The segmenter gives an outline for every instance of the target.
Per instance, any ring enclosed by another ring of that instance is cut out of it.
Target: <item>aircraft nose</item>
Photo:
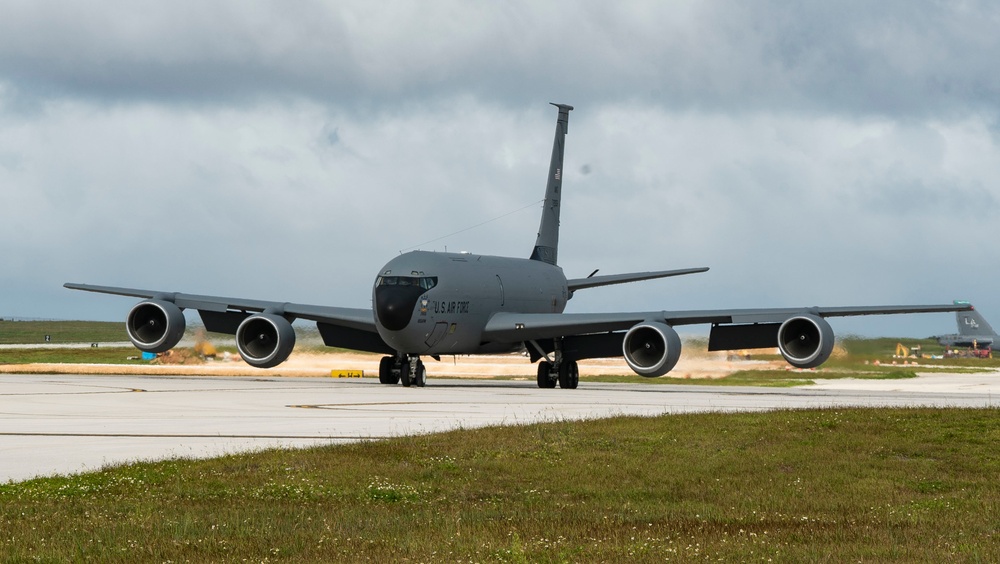
[[[409,323],[418,300],[425,291],[418,286],[378,286],[375,292],[375,309],[380,324],[388,330],[397,331],[404,329]]]

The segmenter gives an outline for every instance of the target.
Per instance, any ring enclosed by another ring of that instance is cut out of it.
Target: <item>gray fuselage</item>
[[[520,343],[485,343],[481,337],[485,325],[496,312],[547,313],[562,313],[569,295],[566,279],[560,267],[537,260],[459,253],[442,253],[414,251],[395,258],[383,267],[373,287],[373,301],[378,333],[387,344],[400,353],[429,355],[444,354],[465,354],[509,351],[520,347]]]

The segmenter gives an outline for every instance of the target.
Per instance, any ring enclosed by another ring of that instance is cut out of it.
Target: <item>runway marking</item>
[[[222,387],[218,388],[185,388],[156,390],[137,388],[112,388],[108,390],[82,391],[27,392],[21,393],[14,392],[0,393],[0,397],[43,396],[68,395],[89,395],[110,394],[139,392],[159,394],[185,393],[246,392],[272,392],[276,390],[285,391],[312,391],[314,387],[299,387],[277,388],[271,387],[251,388],[229,387]],[[320,388],[325,391],[329,388]]]
[[[58,396],[69,395],[73,396],[86,395],[115,394],[124,393],[149,392],[149,390],[137,388],[119,389],[82,392],[75,391],[67,392],[37,392],[15,393],[0,393],[0,397],[13,397],[36,396]]]
[[[333,404],[321,404],[287,405],[286,407],[291,408],[334,411],[377,411],[372,408],[386,408],[400,406],[440,406],[449,402],[375,402],[373,403]],[[394,409],[386,412],[397,416],[404,413],[428,413],[420,408],[416,409]],[[451,410],[450,414],[455,415],[461,413],[475,413],[475,411],[467,410]]]
[[[365,407],[384,406],[407,405],[441,405],[449,402],[442,401],[424,402],[401,402],[368,402],[352,403],[330,404],[300,404],[288,405],[285,407],[296,408],[304,408],[315,409],[345,407]],[[461,404],[466,402],[457,402]]]

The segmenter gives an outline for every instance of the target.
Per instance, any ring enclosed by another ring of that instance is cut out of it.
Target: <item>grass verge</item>
[[[64,321],[13,321],[5,320],[0,322],[0,344],[54,344],[108,342],[126,342],[128,338],[124,322]]]
[[[79,476],[41,479],[0,486],[0,550],[7,561],[90,560],[106,562],[159,561],[438,561],[553,562],[588,561],[1000,561],[1000,497],[997,410],[899,409],[847,409],[734,414],[701,414],[540,424],[510,428],[491,428],[297,451],[270,451],[211,460],[133,464]]]
[[[143,364],[148,365],[149,361],[136,360],[141,353],[133,347],[97,347],[95,348],[67,349],[10,349],[0,350],[0,364],[24,364],[41,363],[70,364]]]

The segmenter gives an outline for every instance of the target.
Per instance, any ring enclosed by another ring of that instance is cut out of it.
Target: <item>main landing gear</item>
[[[579,382],[579,372],[578,363],[574,360],[567,359],[563,352],[563,339],[555,339],[552,351],[546,351],[535,341],[526,341],[526,346],[532,347],[538,356],[542,358],[537,367],[537,384],[539,388],[555,388],[557,383],[563,389],[577,389]],[[554,353],[551,358],[549,352]]]
[[[404,387],[416,386],[421,387],[426,386],[427,376],[426,369],[419,356],[403,355],[399,356],[386,356],[381,359],[379,369],[379,383],[393,385],[402,382]]]
[[[571,361],[563,360],[554,364],[546,360],[539,362],[537,372],[537,383],[539,388],[555,388],[558,381],[560,388],[569,389],[577,389],[579,382],[579,371],[577,361]]]
[[[379,380],[381,384],[394,385],[400,383],[405,387],[415,386],[422,387],[426,386],[427,376],[426,367],[417,355],[400,355],[398,356],[386,356],[381,359],[379,367]],[[544,360],[538,363],[537,374],[537,384],[539,388],[555,388],[557,384],[564,389],[577,389],[579,382],[579,370],[577,362],[563,359],[558,354],[555,361]]]

